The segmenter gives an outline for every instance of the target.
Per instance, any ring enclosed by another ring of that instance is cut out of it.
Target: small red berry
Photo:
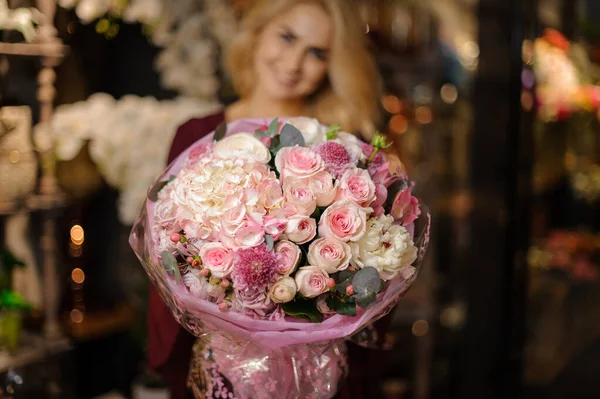
[[[200,271],[200,274],[205,277],[208,277],[210,274],[210,270],[209,270],[205,268]]]
[[[193,259],[191,263],[192,267],[197,268],[199,268],[201,265],[201,261],[197,259]]]
[[[179,242],[181,238],[181,235],[179,233],[175,232],[170,235],[170,240],[173,242]]]
[[[218,309],[223,312],[228,311],[229,307],[227,303],[228,302],[222,302],[218,304]]]
[[[334,288],[336,285],[335,280],[333,278],[329,278],[327,281],[327,287],[330,288]]]
[[[352,285],[349,285],[346,289],[346,294],[348,295],[352,295],[356,292],[354,292],[354,287],[353,289]]]
[[[186,262],[189,264],[192,264],[194,260],[193,257],[189,256],[186,258]]]

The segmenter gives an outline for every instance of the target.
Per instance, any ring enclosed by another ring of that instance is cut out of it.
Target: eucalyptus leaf
[[[281,143],[281,136],[277,135],[278,136],[273,137],[271,141],[269,149],[273,155],[276,155],[278,151],[282,148]]]
[[[376,303],[376,293],[372,292],[368,293],[356,294],[352,297],[355,299],[358,306],[365,310],[369,308],[374,304]]]
[[[217,127],[215,131],[214,138],[215,141],[219,141],[223,138],[225,137],[227,130],[227,125],[225,121],[222,121]]]
[[[174,255],[167,251],[163,251],[161,255],[163,266],[168,274],[175,277],[176,282],[178,285],[181,278],[181,276],[179,268],[178,263]]]
[[[360,295],[375,294],[379,293],[382,288],[382,281],[380,277],[379,273],[376,268],[370,267],[365,267],[358,271],[352,280],[352,284],[355,293]]]
[[[147,196],[150,201],[155,203],[158,199],[158,195],[161,190],[170,182],[168,181],[160,181],[156,183],[155,183],[149,191]]]
[[[268,235],[263,236],[265,237],[265,242],[269,250],[273,250],[274,244],[274,238],[270,235],[266,234]]]
[[[307,319],[314,323],[319,323],[323,320],[323,315],[319,312],[315,305],[314,301],[302,298],[298,298],[290,302],[282,304],[282,308],[285,313],[293,317]]]
[[[305,146],[305,141],[303,136],[301,132],[297,128],[290,124],[287,124],[282,127],[280,135],[279,134],[281,144],[281,148],[286,147],[290,147],[298,145],[298,146],[303,147]]]
[[[353,299],[349,299],[345,301],[341,301],[338,297],[330,297],[326,299],[326,303],[329,308],[339,314],[352,317],[356,316],[356,304]]]
[[[267,137],[271,138],[276,136],[278,132],[279,128],[279,123],[278,118],[275,118],[269,125],[267,130],[266,133]]]
[[[345,281],[351,281],[354,276],[357,272],[358,271],[348,270],[344,270],[342,271],[336,275],[336,283],[337,283]]]
[[[263,137],[268,137],[267,133],[264,131],[260,129],[256,129],[255,132],[254,132],[256,136]]]

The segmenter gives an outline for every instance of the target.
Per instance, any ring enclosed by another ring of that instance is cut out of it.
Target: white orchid
[[[56,157],[62,160],[71,160],[78,154],[85,143],[89,142],[90,156],[109,185],[121,191],[118,205],[120,218],[125,225],[132,223],[146,195],[147,188],[165,166],[171,142],[178,127],[191,118],[204,116],[216,112],[220,106],[215,102],[180,97],[173,100],[158,101],[151,97],[140,97],[128,95],[117,101],[107,94],[99,93],[93,95],[86,101],[58,107],[49,126],[39,125],[36,129],[36,142],[40,148],[47,148],[52,143]]]

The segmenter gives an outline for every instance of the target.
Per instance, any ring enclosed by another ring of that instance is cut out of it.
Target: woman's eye
[[[294,40],[295,36],[290,33],[282,33],[280,36],[283,40],[289,43],[290,43]]]
[[[326,60],[326,56],[324,51],[320,49],[311,49],[310,51],[313,56],[320,61],[324,61]]]

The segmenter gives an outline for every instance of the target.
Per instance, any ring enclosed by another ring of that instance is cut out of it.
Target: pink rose
[[[308,250],[307,259],[310,265],[319,267],[328,273],[331,274],[344,270],[348,267],[351,256],[351,249],[348,244],[332,237],[320,238],[311,243]]]
[[[283,186],[285,202],[284,208],[287,215],[300,215],[309,216],[316,210],[316,199],[314,194],[308,185],[303,183],[300,179],[293,177],[289,177],[285,179]]]
[[[358,168],[356,168],[346,171],[340,180],[336,200],[349,200],[354,202],[361,206],[366,207],[370,205],[375,199],[376,195],[374,183],[366,170]]]
[[[390,215],[394,217],[395,220],[401,220],[403,227],[413,222],[419,216],[421,212],[418,205],[418,199],[412,196],[409,188],[406,188],[397,194],[392,205]]]
[[[275,245],[274,250],[280,257],[280,261],[278,271],[278,273],[282,275],[287,276],[292,273],[300,262],[301,255],[301,251],[299,247],[295,244],[290,241],[286,240],[281,240]]]
[[[334,185],[333,178],[329,172],[325,171],[321,171],[316,174],[310,178],[309,182],[309,186],[315,194],[317,206],[323,207],[328,206],[332,203],[336,196],[337,192],[337,185]]]
[[[327,281],[329,279],[329,275],[322,269],[316,266],[304,266],[299,268],[295,275],[295,281],[299,292],[306,298],[314,298],[328,290]]]
[[[285,147],[278,152],[275,159],[275,165],[280,175],[282,181],[284,181],[286,177],[293,176],[302,179],[311,177],[320,171],[324,169],[324,163],[321,157],[316,153],[308,148],[296,146],[292,147]]]
[[[289,219],[286,227],[284,233],[287,239],[294,242],[298,244],[303,244],[313,239],[316,235],[316,220],[312,218],[305,216],[293,216],[289,218]]]
[[[333,237],[345,242],[350,241],[357,241],[365,234],[366,226],[367,214],[372,212],[372,208],[363,208],[351,201],[336,201],[329,207],[325,211],[321,216],[319,224],[319,235],[322,237]]]
[[[202,246],[200,250],[199,255],[202,260],[204,266],[210,270],[212,276],[218,278],[227,278],[233,270],[233,261],[234,257],[232,251],[219,242],[209,242]]]

